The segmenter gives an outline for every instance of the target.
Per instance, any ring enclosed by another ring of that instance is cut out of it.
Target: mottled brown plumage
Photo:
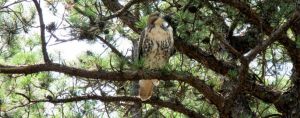
[[[141,36],[139,43],[139,59],[143,61],[144,63],[144,68],[147,69],[159,69],[163,68],[168,61],[171,54],[173,50],[174,41],[173,38],[173,29],[169,26],[168,25],[160,15],[159,13],[155,12],[150,15],[148,19],[148,24],[147,26],[142,33]],[[139,89],[139,93],[140,99],[144,101],[148,99],[152,96],[152,91],[155,84],[156,87],[159,83],[158,79],[152,78],[154,79],[144,80],[140,80],[139,83],[140,87]]]

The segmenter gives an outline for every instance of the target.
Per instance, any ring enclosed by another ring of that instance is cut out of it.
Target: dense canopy
[[[30,118],[51,117],[84,117],[88,118],[105,117],[133,117],[137,118],[168,117],[197,117],[201,118],[208,117],[240,118],[257,117],[300,117],[300,0],[295,0],[0,0],[0,117],[26,117]],[[155,11],[168,16],[166,21],[173,27],[176,52],[164,68],[157,70],[142,69],[142,64],[136,58],[136,51],[140,33],[146,26],[148,15]],[[155,88],[153,95],[150,100],[142,101],[137,97],[138,91],[138,80],[158,78],[162,83]]]

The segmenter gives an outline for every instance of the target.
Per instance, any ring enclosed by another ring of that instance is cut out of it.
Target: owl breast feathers
[[[168,63],[169,57],[170,57],[173,50],[174,43],[173,36],[173,30],[164,20],[158,13],[154,13],[149,16],[148,23],[148,25],[144,30],[141,35],[141,37],[139,41],[139,59],[143,61],[145,70],[146,69],[161,69]],[[155,78],[147,80],[140,80],[139,83],[140,87],[139,89],[139,93],[140,99],[144,101],[150,98],[152,94],[152,90],[154,85],[158,85],[159,81]]]

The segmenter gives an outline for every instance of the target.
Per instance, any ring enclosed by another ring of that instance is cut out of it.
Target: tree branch
[[[114,47],[116,46],[114,46],[108,42],[108,41],[101,37],[97,35],[96,37],[99,38],[100,42],[101,41],[109,47],[112,51],[114,53],[119,57],[124,60],[125,60],[127,64],[131,64],[131,62],[127,60],[129,59],[127,58],[119,51]]]
[[[207,53],[196,46],[190,44],[186,42],[180,37],[175,37],[175,41],[174,43],[176,50],[177,50],[182,53],[188,56],[189,58],[194,59],[205,66],[206,67],[212,70],[217,73],[224,75],[226,75],[227,74],[229,70],[234,69],[237,67],[231,64],[227,63],[226,63],[223,61],[217,60],[215,56]]]
[[[71,76],[75,76],[89,78],[99,79],[103,80],[120,81],[134,81],[142,79],[151,79],[155,78],[161,80],[175,80],[187,83],[195,88],[199,91],[218,108],[221,108],[223,104],[224,99],[220,94],[216,92],[209,86],[203,81],[189,74],[181,74],[174,72],[166,73],[162,73],[159,71],[144,71],[144,73],[141,73],[137,71],[132,71],[112,72],[101,70],[100,72],[99,70],[91,71],[86,70],[67,66],[53,63],[48,63],[50,64],[42,64],[23,66],[0,66],[0,73],[7,74],[30,74],[48,71],[52,71],[66,74]]]
[[[248,93],[262,100],[267,103],[275,103],[279,100],[278,99],[282,93],[283,92],[279,91],[266,87],[264,87],[266,86],[253,81],[250,81],[248,80],[244,87],[246,89],[246,93]]]
[[[118,17],[122,15],[127,12],[128,12],[128,10],[131,6],[140,2],[145,1],[143,0],[133,0],[129,1],[126,5],[123,5],[125,6],[114,13],[114,14],[109,16],[102,19],[103,20],[105,21],[113,18]]]
[[[123,13],[119,13],[119,16],[118,17],[133,30],[133,31],[138,33],[142,30],[135,27],[135,23],[138,22],[138,18],[128,11],[124,9]],[[111,11],[116,13],[117,12],[120,10],[123,11],[121,10],[125,7],[123,6],[116,0],[102,0],[102,1],[107,8]],[[136,1],[140,1],[142,0],[138,0]],[[131,4],[129,4],[128,7],[130,7],[129,5]]]
[[[42,51],[45,64],[46,63],[51,63],[50,59],[49,58],[46,46],[47,45],[45,39],[45,26],[43,18],[42,10],[40,6],[40,5],[37,0],[33,0],[35,6],[37,10],[39,17],[40,27],[40,31],[41,39]]]
[[[9,7],[14,5],[25,1],[26,0],[20,0],[16,1],[7,5],[3,6],[0,7],[0,9],[2,9],[9,8]]]
[[[98,100],[104,102],[127,102],[144,103],[154,105],[158,105],[162,107],[165,107],[177,112],[182,113],[190,117],[197,118],[203,118],[205,117],[201,114],[187,108],[182,104],[178,103],[174,103],[169,101],[164,101],[160,99],[151,99],[146,101],[142,101],[137,97],[120,96],[116,97],[108,96],[88,95],[86,96],[80,96],[63,99],[51,99],[53,100],[46,99],[36,100],[32,100],[30,101],[35,103],[39,102],[43,102],[58,103],[62,103],[75,102],[87,100]]]

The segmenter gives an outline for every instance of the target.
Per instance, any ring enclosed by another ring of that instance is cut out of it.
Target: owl
[[[143,62],[143,65],[144,69],[153,70],[157,70],[161,69],[167,64],[172,52],[173,52],[174,48],[173,31],[172,27],[165,21],[164,17],[162,17],[160,13],[156,12],[151,14],[150,14],[148,18],[147,26],[143,31],[140,36],[138,50],[139,50],[138,55],[139,60]],[[143,80],[139,80],[139,96],[142,101],[148,100],[152,95],[153,87],[158,85],[159,81],[155,78],[151,79]]]

